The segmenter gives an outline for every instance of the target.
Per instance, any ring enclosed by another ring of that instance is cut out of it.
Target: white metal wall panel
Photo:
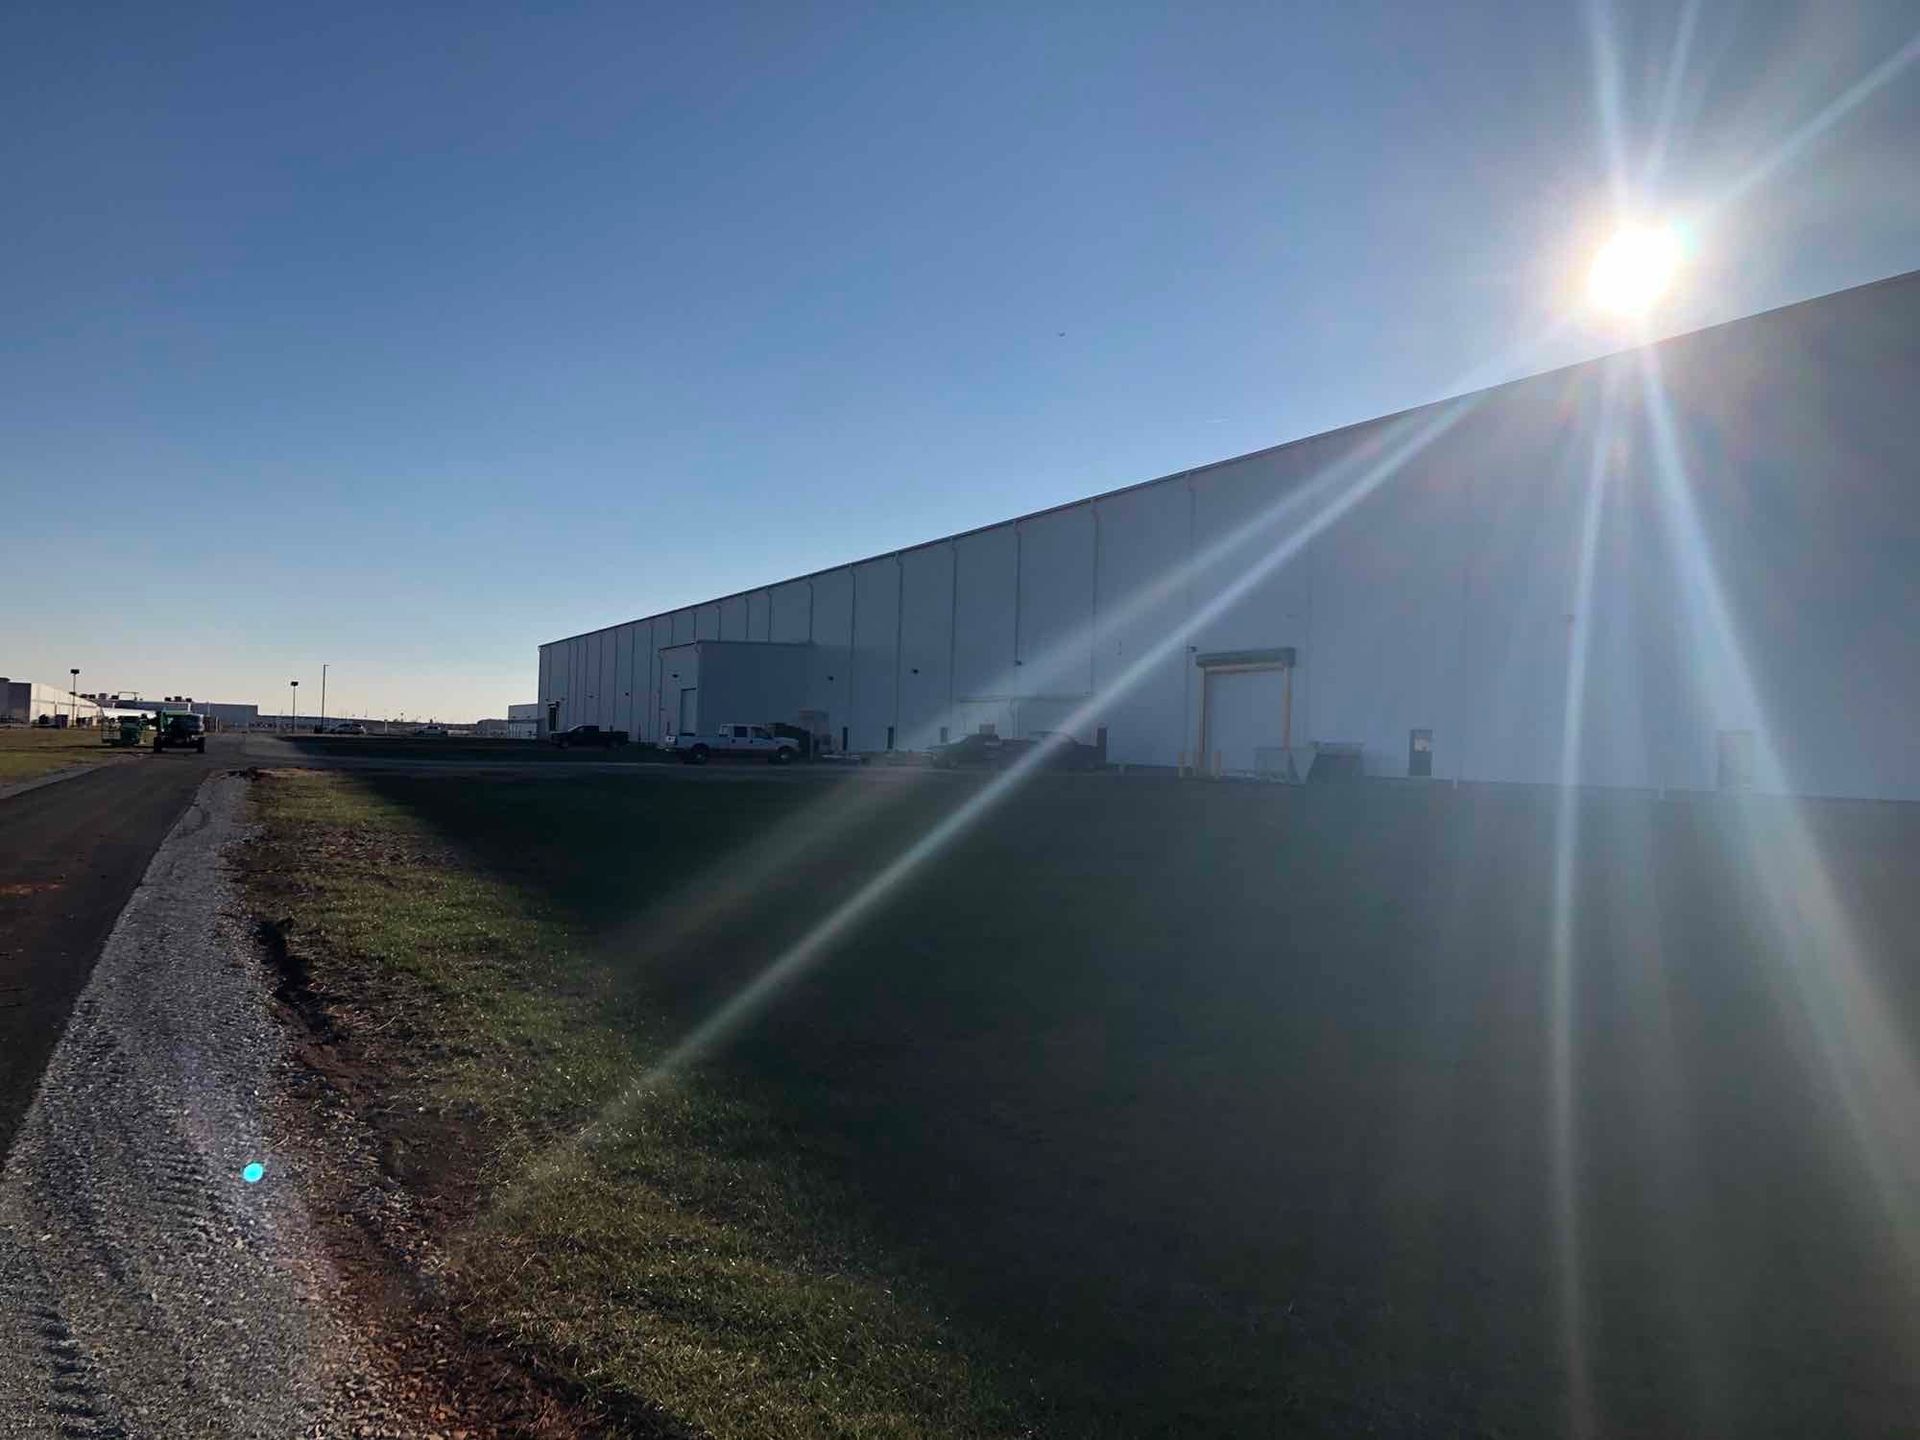
[[[771,625],[769,637],[772,641],[787,643],[805,642],[811,638],[811,582],[803,580],[777,586],[771,593]]]
[[[1558,767],[1571,629],[1567,619],[1578,558],[1580,434],[1556,414],[1567,397],[1558,390],[1539,394],[1534,405],[1477,413],[1436,446],[1430,468],[1446,475],[1463,570],[1459,590],[1461,650],[1448,678],[1458,687],[1463,773],[1480,780],[1552,782]],[[1488,466],[1490,453],[1512,457],[1507,465]],[[1444,774],[1446,751],[1435,749]],[[1393,499],[1406,488],[1396,482]]]
[[[575,717],[574,723],[591,723],[596,698],[593,685],[594,636],[585,634],[574,642],[575,660],[575,677],[572,698]]]
[[[1920,282],[1912,276],[1658,347],[1661,381],[1673,412],[1684,479],[1673,497],[1691,497],[1695,532],[1672,534],[1668,566],[1683,594],[1676,629],[1689,637],[1688,685],[1706,711],[1699,729],[1747,728],[1766,733],[1779,756],[1787,788],[1825,794],[1920,800],[1920,748],[1914,741],[1920,696],[1913,632],[1920,605],[1920,499],[1914,457],[1920,453],[1920,408],[1914,402],[1920,323]],[[1658,515],[1658,453],[1643,426],[1636,468],[1644,506]],[[1737,631],[1730,647],[1716,642],[1701,610],[1707,584],[1714,584]]]
[[[1017,577],[1017,538],[1012,524],[958,538],[954,543],[956,570],[955,590],[954,691],[960,699],[1004,697],[1014,692]]]
[[[605,728],[612,728],[617,698],[617,657],[616,650],[617,630],[603,630],[597,634],[595,684],[595,709],[594,722]]]
[[[1319,473],[1326,456],[1319,446],[1308,446],[1270,456],[1258,456],[1211,469],[1192,478],[1194,563],[1192,593],[1195,626],[1191,641],[1200,653],[1301,644],[1310,609],[1308,551],[1297,548],[1303,523],[1317,509],[1297,503],[1303,484]],[[1303,665],[1312,666],[1312,656],[1301,656]]]
[[[1472,452],[1455,431],[1417,456],[1326,531],[1314,545],[1302,570],[1311,575],[1311,625],[1300,642],[1303,669],[1296,685],[1293,734],[1297,749],[1316,739],[1360,743],[1368,774],[1406,775],[1410,730],[1432,730],[1434,774],[1452,776],[1465,759],[1458,713],[1467,696],[1462,684],[1474,662],[1464,651],[1464,601],[1475,565],[1470,550],[1487,542],[1504,543],[1474,510],[1479,475]],[[1525,478],[1526,496],[1494,510],[1495,530],[1505,513],[1514,535],[1535,525],[1569,477],[1544,474]],[[1541,595],[1534,601],[1556,617],[1565,607],[1558,595]],[[1557,717],[1543,714],[1540,723],[1557,728]]]
[[[1095,519],[1092,504],[1081,504],[1020,523],[1018,662],[1013,690],[1023,697],[1058,699],[1090,695],[1092,678]],[[1038,707],[1028,728],[1051,728],[1063,718],[1069,707]],[[1048,709],[1054,712],[1046,719],[1037,718]]]
[[[728,597],[720,603],[719,639],[732,641],[745,641],[748,637],[748,600],[745,594]]]
[[[941,741],[940,731],[945,726],[950,740],[960,738],[951,710],[951,657],[953,638],[954,549],[949,543],[908,551],[901,557],[902,579],[899,746],[905,749],[924,749]]]
[[[694,609],[691,607],[671,613],[671,643],[676,644],[689,643],[696,638],[696,614]]]
[[[733,723],[798,722],[806,695],[808,647],[801,645],[734,644],[703,642],[699,647],[700,720],[704,728]]]
[[[616,633],[616,664],[614,726],[631,737],[634,733],[634,638],[638,625],[630,624],[619,627]]]
[[[809,660],[808,708],[825,711],[834,744],[839,745],[841,728],[851,729],[850,706],[852,673],[850,652],[852,637],[853,596],[852,571],[845,569],[821,573],[813,579],[813,642]]]
[[[746,638],[752,641],[769,641],[771,637],[770,615],[771,603],[770,591],[756,590],[747,596],[748,610]]]
[[[559,721],[561,728],[566,728],[575,723],[575,717],[581,708],[581,698],[583,691],[581,676],[584,666],[585,637],[576,637],[565,643],[564,681],[563,702]]]
[[[619,696],[618,675],[619,630],[614,628],[602,632],[600,679],[599,723],[605,728],[613,728],[617,716]]]
[[[850,716],[853,749],[878,751],[888,749],[888,731],[895,723],[901,572],[896,558],[890,557],[854,566],[854,642]]]
[[[666,710],[664,721],[667,731],[674,731],[684,724],[691,725],[695,730],[715,722],[718,718],[701,711],[702,657],[696,644],[670,646],[661,652],[662,690]]]
[[[1189,650],[1178,630],[1186,615],[1190,504],[1185,483],[1175,482],[1131,491],[1099,502],[1099,597],[1093,683],[1101,697],[1093,723],[1109,727],[1109,759],[1115,763],[1173,766],[1190,742],[1183,732]]]
[[[571,672],[569,684],[569,715],[566,725],[590,722],[592,700],[590,678],[591,635],[582,635],[572,642]]]
[[[655,741],[662,739],[669,729],[667,705],[672,700],[663,698],[663,674],[661,651],[673,643],[673,625],[671,616],[654,617],[650,624],[650,635],[647,640],[649,677],[648,681],[649,707],[647,714],[646,738]]]
[[[1653,498],[1653,479],[1644,446],[1622,445],[1602,484],[1594,590],[1585,611],[1588,658],[1580,758],[1575,773],[1604,783],[1656,787],[1703,787],[1713,784],[1711,753],[1714,716],[1704,701],[1689,654],[1686,593]],[[1563,605],[1569,663],[1579,636],[1575,573],[1568,572]],[[1557,723],[1564,710],[1557,695],[1553,713]]]

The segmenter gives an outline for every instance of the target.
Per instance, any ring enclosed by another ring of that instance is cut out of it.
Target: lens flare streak
[[[1595,423],[1579,533],[1579,550],[1570,612],[1573,617],[1562,720],[1560,786],[1556,810],[1548,1000],[1549,1122],[1552,1145],[1551,1201],[1556,1235],[1561,1343],[1568,1380],[1569,1432],[1577,1437],[1594,1433],[1586,1348],[1584,1261],[1578,1202],[1578,1127],[1574,1101],[1577,1077],[1575,1034],[1577,997],[1573,929],[1578,838],[1579,783],[1597,546],[1607,477],[1616,435],[1618,378],[1615,366],[1606,371],[1599,414]]]
[[[1728,797],[1741,807],[1735,818],[1771,922],[1784,970],[1771,978],[1809,1030],[1847,1123],[1861,1169],[1872,1186],[1904,1267],[1920,1283],[1920,1081],[1904,1041],[1887,1017],[1896,1012],[1881,997],[1828,867],[1795,800],[1709,549],[1656,352],[1639,351],[1641,387],[1654,455],[1655,489],[1684,600],[1696,676],[1707,704],[1741,721],[1754,735],[1756,780],[1775,797]]]

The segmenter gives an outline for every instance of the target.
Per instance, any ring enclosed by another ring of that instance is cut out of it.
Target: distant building
[[[537,739],[540,733],[537,704],[512,705],[505,719],[491,718],[475,722],[474,733],[478,736],[488,738]]]
[[[253,728],[258,718],[258,705],[229,702],[206,702],[187,696],[167,696],[156,698],[145,698],[135,695],[97,693],[89,697],[104,706],[154,714],[164,710],[187,710],[207,718],[216,730]]]
[[[100,722],[102,707],[96,701],[65,688],[0,677],[0,721],[24,724],[38,724],[94,726]]]

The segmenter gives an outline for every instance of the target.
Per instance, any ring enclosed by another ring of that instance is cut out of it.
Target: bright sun
[[[1588,294],[1593,306],[1615,316],[1633,318],[1644,316],[1671,287],[1683,258],[1683,247],[1678,233],[1669,224],[1627,226],[1616,232],[1598,251],[1588,275]]]

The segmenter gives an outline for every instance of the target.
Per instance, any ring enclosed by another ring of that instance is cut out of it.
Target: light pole
[[[77,704],[78,700],[77,685],[80,671],[77,666],[70,668],[71,685],[70,687],[71,707],[70,728],[77,728]]]
[[[290,708],[288,734],[297,733],[297,687],[299,683],[297,679],[290,681]]]
[[[323,662],[322,671],[322,687],[318,726],[318,731],[325,733],[326,708],[326,692],[328,665]]]

